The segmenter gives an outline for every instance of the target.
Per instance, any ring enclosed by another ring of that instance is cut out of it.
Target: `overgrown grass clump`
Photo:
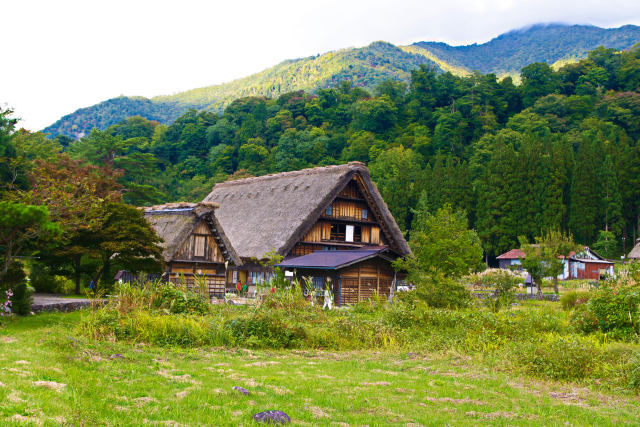
[[[500,369],[544,379],[584,381],[631,389],[640,390],[640,348],[637,344],[613,341],[608,335],[600,333],[585,335],[575,320],[575,311],[562,311],[557,303],[532,301],[510,310],[496,312],[486,308],[445,309],[431,307],[418,297],[407,296],[392,305],[377,300],[327,312],[307,302],[299,288],[287,289],[266,297],[254,306],[209,305],[200,295],[179,287],[153,284],[142,287],[130,286],[121,287],[115,297],[105,306],[87,313],[79,326],[84,334],[99,340],[125,340],[164,346],[196,347],[209,346],[234,348],[356,350],[376,349],[449,352],[488,360]]]

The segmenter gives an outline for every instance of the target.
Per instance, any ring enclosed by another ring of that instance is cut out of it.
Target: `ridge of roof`
[[[208,201],[204,201],[195,203],[189,202],[172,202],[159,205],[155,205],[148,207],[141,208],[147,213],[169,211],[190,211],[197,208],[202,208],[212,210],[219,208],[221,206],[217,203]]]
[[[282,172],[269,174],[256,177],[251,177],[227,181],[215,184],[213,188],[218,190],[222,187],[226,187],[247,184],[252,184],[283,178],[290,178],[298,176],[303,176],[317,173],[328,172],[332,172],[344,169],[345,170],[361,170],[366,169],[366,165],[364,163],[356,161],[351,161],[346,164],[321,166],[317,167],[303,169],[299,170]]]

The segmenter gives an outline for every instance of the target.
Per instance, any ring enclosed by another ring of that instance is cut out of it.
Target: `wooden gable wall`
[[[206,221],[199,219],[199,221],[189,237],[184,243],[178,252],[174,255],[174,260],[189,261],[203,261],[220,263],[224,263],[224,258],[216,242]]]
[[[352,249],[365,246],[374,246],[387,245],[387,240],[375,214],[363,196],[356,177],[354,176],[333,200],[328,209],[324,211],[317,221],[300,241],[292,249],[289,256],[299,256],[308,254],[317,250],[336,249]],[[356,236],[353,242],[347,242],[341,231],[341,226],[351,225],[357,228]]]

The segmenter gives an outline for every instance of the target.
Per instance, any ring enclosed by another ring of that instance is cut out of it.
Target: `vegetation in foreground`
[[[163,347],[136,342],[91,340],[78,333],[78,323],[86,313],[46,314],[8,319],[0,333],[2,384],[0,388],[0,417],[2,424],[149,425],[226,425],[250,424],[254,413],[277,408],[290,414],[294,425],[405,425],[409,424],[436,425],[607,425],[635,424],[640,414],[638,398],[612,390],[605,391],[581,384],[527,379],[490,364],[483,357],[460,354],[453,345],[438,354],[425,350],[413,351],[397,348],[380,351],[350,351],[346,352],[224,349],[205,346],[193,348]],[[244,396],[231,389],[235,386],[245,387],[252,394]]]

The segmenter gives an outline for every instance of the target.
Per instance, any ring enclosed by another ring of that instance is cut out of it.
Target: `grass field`
[[[488,365],[473,358],[446,353],[376,352],[258,351],[205,348],[188,349],[155,347],[124,342],[96,342],[80,336],[76,328],[82,313],[46,314],[7,320],[0,331],[0,425],[251,425],[253,413],[269,409],[280,409],[290,415],[294,425],[590,425],[632,425],[640,423],[640,400],[637,396],[564,383],[534,381],[490,369]],[[241,385],[251,392],[245,397],[231,389]]]

